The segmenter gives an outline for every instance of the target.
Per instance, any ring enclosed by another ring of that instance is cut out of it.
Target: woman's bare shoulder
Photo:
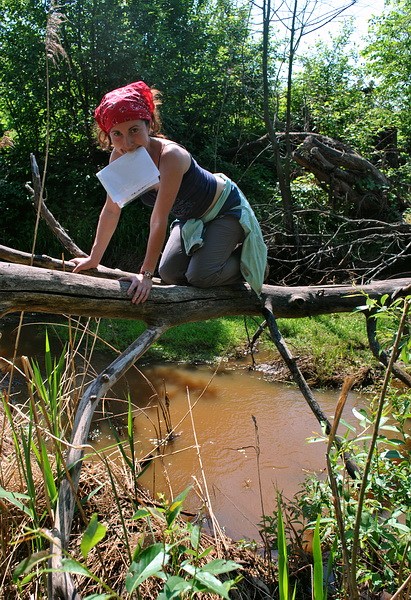
[[[180,145],[174,142],[168,140],[164,140],[161,155],[161,163],[168,166],[180,166],[184,172],[188,169],[191,163],[191,156],[187,149]]]

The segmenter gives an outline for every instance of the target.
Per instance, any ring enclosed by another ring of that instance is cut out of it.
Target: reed
[[[295,583],[292,593],[291,590],[287,543],[280,497],[278,495],[277,508],[277,535],[278,557],[278,576],[279,600],[294,600],[296,596],[296,592],[297,588]]]
[[[100,598],[125,598],[118,590],[125,586],[127,597],[161,597],[153,594],[162,580],[165,594],[181,592],[188,598],[202,592],[228,598],[229,589],[237,583],[240,566],[235,561],[207,558],[215,549],[214,544],[204,547],[204,540],[210,540],[199,527],[183,521],[180,514],[189,489],[170,502],[163,497],[158,501],[151,500],[139,486],[138,479],[151,463],[151,459],[146,459],[143,466],[137,457],[133,406],[130,395],[126,395],[125,432],[121,437],[108,414],[114,443],[100,451],[90,445],[86,450],[83,469],[85,473],[80,484],[76,528],[85,531],[63,556],[62,570],[73,575],[84,589]],[[23,357],[22,361],[28,396],[26,403],[10,402],[6,393],[2,397],[5,416],[13,449],[10,453],[10,470],[15,480],[5,477],[4,463],[0,502],[2,507],[1,528],[7,528],[8,536],[2,536],[3,559],[7,556],[10,564],[3,576],[9,598],[29,598],[33,594],[46,594],[46,577],[48,573],[49,545],[54,538],[53,525],[59,482],[69,471],[64,459],[75,406],[89,379],[88,373],[95,347],[95,335],[70,322],[68,326],[69,338],[57,359],[53,359],[49,337],[46,331],[44,358],[41,362]],[[107,558],[120,529],[122,549],[118,556],[122,568],[113,580],[111,563]],[[166,420],[166,443],[170,443],[173,433],[170,410],[165,401],[158,413],[157,432],[161,435],[160,419]],[[136,522],[140,522],[141,509],[147,517],[135,540]],[[234,579],[227,576],[231,571],[235,571]],[[10,544],[15,550],[10,555]],[[158,569],[151,569],[157,563]],[[148,505],[149,509],[139,507]]]

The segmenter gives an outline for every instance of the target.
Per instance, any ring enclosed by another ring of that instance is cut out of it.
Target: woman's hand
[[[71,259],[67,264],[72,265],[76,265],[73,271],[73,273],[78,273],[78,272],[90,269],[96,268],[98,265],[89,255],[88,257],[76,258]]]
[[[152,279],[140,273],[132,276],[124,277],[120,278],[120,281],[130,281],[131,283],[126,293],[131,297],[131,302],[135,304],[144,303],[147,299],[150,293],[152,286]]]

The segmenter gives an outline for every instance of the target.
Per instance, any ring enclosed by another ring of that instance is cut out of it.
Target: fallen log
[[[336,201],[345,207],[345,214],[352,212],[356,217],[383,215],[387,212],[387,191],[390,187],[390,182],[381,171],[349,147],[339,148],[330,145],[326,137],[321,140],[318,136],[308,135],[304,140],[293,152],[292,157],[299,164],[314,174],[320,186],[329,191]]]
[[[89,275],[68,273],[60,271],[9,263],[0,263],[0,316],[19,311],[140,320],[148,324],[166,323],[170,326],[226,316],[246,315],[252,316],[261,315],[264,299],[269,298],[276,318],[299,318],[334,313],[351,312],[363,304],[366,296],[376,299],[386,294],[401,297],[410,289],[410,278],[377,281],[366,285],[333,285],[292,287],[268,285],[263,286],[261,301],[247,284],[217,288],[203,289],[185,286],[154,284],[149,299],[145,304],[133,305],[127,295],[128,282],[94,277]]]

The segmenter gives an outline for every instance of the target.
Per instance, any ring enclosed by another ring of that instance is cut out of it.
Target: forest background
[[[82,249],[89,252],[104,193],[94,173],[107,164],[108,155],[97,148],[93,130],[93,110],[106,91],[139,78],[162,91],[162,115],[165,135],[185,145],[206,169],[224,172],[237,181],[251,202],[262,223],[268,247],[272,281],[294,283],[319,281],[326,270],[331,280],[347,279],[353,271],[365,280],[376,275],[381,278],[404,272],[404,263],[409,257],[409,245],[389,236],[389,265],[384,271],[377,267],[386,250],[387,236],[370,234],[363,257],[365,242],[353,252],[352,239],[337,240],[341,256],[334,252],[310,269],[312,254],[329,245],[330,239],[357,220],[356,230],[362,231],[371,218],[386,223],[406,222],[411,180],[410,45],[411,2],[403,0],[388,2],[384,12],[370,21],[368,36],[361,52],[353,42],[354,24],[349,18],[336,22],[356,0],[334,6],[315,0],[291,3],[290,8],[265,0],[261,4],[228,0],[74,0],[57,4],[32,0],[1,0],[0,122],[3,141],[0,156],[0,208],[2,216],[2,243],[26,251],[32,251],[35,219],[25,185],[30,179],[30,153],[36,157],[42,173],[46,172],[46,204]],[[294,161],[294,151],[307,132],[340,143],[360,154],[387,177],[377,202],[365,208],[376,184],[363,178],[364,207],[354,206],[347,195],[333,193],[332,181],[319,183],[315,176]],[[107,265],[136,271],[144,252],[149,213],[136,201],[127,208],[127,219],[122,219],[103,262]],[[61,256],[61,248],[44,224],[40,224],[35,252]],[[312,46],[302,42],[314,31],[320,39]],[[335,35],[330,35],[330,23],[335,22]]]
[[[209,0],[66,0],[58,4],[33,0],[0,0],[0,133],[1,137],[0,172],[1,243],[25,251],[60,257],[62,247],[42,221],[37,230],[26,182],[31,180],[30,155],[36,156],[44,179],[46,204],[80,247],[88,252],[105,195],[94,173],[107,164],[108,155],[97,148],[93,132],[93,110],[106,91],[139,78],[162,91],[164,134],[186,146],[205,168],[226,173],[240,184],[260,219],[269,250],[270,282],[294,284],[359,280],[409,275],[410,254],[411,130],[410,96],[411,92],[411,0],[394,0],[386,4],[385,12],[370,22],[368,37],[360,52],[353,42],[354,28],[348,19],[332,37],[325,26],[358,2],[354,0],[331,6],[318,0],[294,0],[290,5],[263,0],[259,3]],[[378,475],[373,483],[370,512],[352,507],[357,501],[356,488],[347,505],[346,529],[353,540],[348,598],[358,598],[357,582],[376,592],[366,597],[375,600],[387,588],[393,593],[411,581],[405,563],[409,553],[409,523],[399,522],[409,507],[409,461],[403,459],[395,439],[395,449],[376,457],[375,468],[362,451],[367,470]],[[136,271],[144,252],[148,228],[148,212],[137,202],[130,204],[103,261],[106,265]],[[48,477],[50,506],[40,514],[35,506],[36,486],[31,479],[31,497],[27,496],[32,526],[38,530],[53,512],[63,471],[59,449],[56,478]],[[408,453],[409,397],[391,400],[391,409]],[[3,542],[8,570],[27,557],[13,540],[12,516],[4,528]],[[331,495],[318,497],[316,483],[311,494],[304,493],[304,508],[314,522],[325,504],[332,507]],[[30,448],[35,446],[31,419],[28,429],[23,421],[20,446],[25,448],[26,472],[31,476]],[[57,440],[65,438],[59,417],[67,413],[53,400]],[[278,525],[267,516],[263,527],[268,545],[275,538]],[[373,516],[385,506],[387,493],[395,510],[383,522]],[[370,539],[359,570],[356,563],[360,539]],[[322,153],[326,179],[320,177],[311,160]],[[103,559],[94,572],[107,574],[107,562],[115,573],[118,563]],[[316,31],[325,37],[313,46],[303,44],[304,38]],[[56,389],[51,357],[48,348],[49,388]],[[44,549],[44,540],[37,536],[30,551]],[[136,569],[130,553],[129,561],[120,578]],[[17,582],[7,573],[9,589],[15,591]],[[374,418],[360,413],[366,429]],[[342,482],[346,475],[333,465]],[[41,452],[44,462],[48,454],[43,444]],[[38,390],[44,388],[38,371]],[[15,548],[13,557],[7,556],[11,545]],[[377,409],[382,413],[384,393]],[[372,444],[376,442],[378,417]]]

